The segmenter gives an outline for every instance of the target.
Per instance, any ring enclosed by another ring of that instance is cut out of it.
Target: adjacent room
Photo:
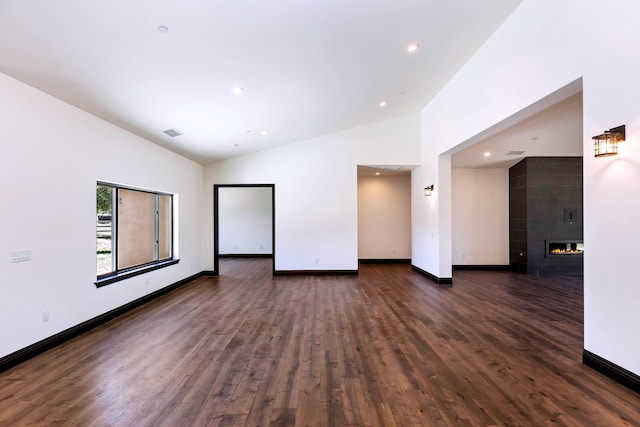
[[[582,92],[571,93],[582,88],[577,81],[572,90],[557,96],[568,96],[547,106],[551,101],[543,100],[535,113],[531,112],[522,120],[452,155],[452,261],[455,268],[493,267],[504,268],[526,274],[583,275],[582,253],[554,253],[549,251],[549,244],[578,242],[584,248],[582,192],[583,122]]]

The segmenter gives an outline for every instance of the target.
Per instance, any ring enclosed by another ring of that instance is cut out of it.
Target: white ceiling
[[[203,164],[303,139],[420,110],[503,22],[523,0],[323,0],[230,0],[108,0],[0,0],[0,71]],[[173,139],[162,132],[174,127],[184,134]],[[420,48],[412,54],[406,50],[410,43],[420,43]],[[231,92],[235,85],[245,89],[239,96]],[[158,32],[158,26],[167,26],[168,32]],[[378,105],[383,99],[388,104],[383,108]]]
[[[525,157],[543,156],[583,156],[583,115],[582,92],[578,92],[515,124],[463,150],[452,155],[452,168],[509,168]],[[521,154],[511,155],[506,153],[514,151],[525,151]],[[489,153],[488,158],[484,153]]]
[[[411,175],[411,170],[417,167],[417,165],[357,165],[357,172],[358,176],[390,176],[407,175]]]
[[[509,168],[526,157],[544,157],[583,156],[583,112],[581,84],[573,84],[546,100],[541,100],[542,105],[549,105],[530,115],[523,113],[526,117],[488,137],[482,138],[468,147],[451,155],[452,168]],[[416,165],[358,165],[358,176],[370,176],[409,175]],[[557,100],[568,93],[574,93],[558,101]],[[574,92],[580,87],[580,92]]]

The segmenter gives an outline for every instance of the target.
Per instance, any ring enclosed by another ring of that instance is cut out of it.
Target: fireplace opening
[[[583,255],[584,251],[584,245],[583,241],[575,240],[551,240],[549,241],[545,241],[546,245],[546,257],[557,256],[568,256]]]

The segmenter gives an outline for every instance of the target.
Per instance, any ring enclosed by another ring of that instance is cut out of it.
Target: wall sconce
[[[433,191],[434,191],[434,185],[431,185],[424,188],[424,195],[427,196],[431,196]]]
[[[620,142],[625,141],[626,133],[625,125],[621,125],[604,132],[603,134],[592,137],[594,141],[594,153],[595,157],[602,157],[606,156],[617,155],[618,151],[617,143]]]

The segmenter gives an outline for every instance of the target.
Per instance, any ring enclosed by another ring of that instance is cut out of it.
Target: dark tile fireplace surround
[[[533,275],[556,274],[579,275],[583,274],[583,194],[582,157],[527,157],[509,169],[509,194],[510,266],[513,271]]]

